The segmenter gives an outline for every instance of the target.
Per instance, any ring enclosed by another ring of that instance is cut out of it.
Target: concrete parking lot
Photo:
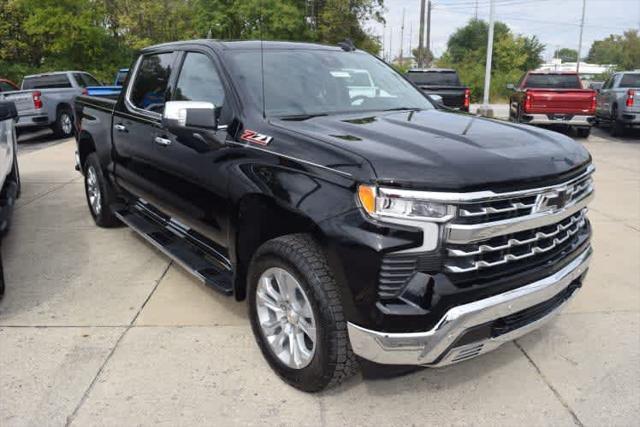
[[[253,340],[244,304],[234,302],[201,285],[127,228],[101,230],[93,224],[86,205],[81,177],[73,168],[74,140],[24,139],[19,156],[24,191],[15,211],[13,229],[2,246],[8,290],[0,305],[0,426],[89,425],[355,425],[587,425],[636,425],[640,416],[640,135],[614,139],[597,129],[588,140],[580,140],[595,156],[597,195],[590,214],[594,227],[595,256],[587,282],[571,305],[550,326],[476,359],[439,370],[421,370],[404,376],[373,380],[358,376],[339,388],[315,395],[304,394],[284,384],[268,367]]]

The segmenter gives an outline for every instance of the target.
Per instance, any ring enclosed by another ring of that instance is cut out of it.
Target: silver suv
[[[609,124],[611,132],[614,136],[623,134],[626,128],[636,126],[640,126],[640,70],[629,72],[619,72],[612,75],[604,84],[598,92],[597,99],[596,119],[598,123]]]

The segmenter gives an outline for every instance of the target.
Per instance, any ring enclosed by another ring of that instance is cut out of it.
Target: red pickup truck
[[[517,86],[511,85],[506,86],[514,91],[510,98],[510,120],[519,123],[526,123],[534,125],[561,125],[576,128],[579,137],[588,137],[595,117],[596,101],[596,91],[589,89],[584,89],[577,73],[555,72],[527,72]]]

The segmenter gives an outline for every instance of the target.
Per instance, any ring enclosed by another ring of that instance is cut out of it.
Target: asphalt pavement
[[[2,246],[8,289],[0,305],[0,426],[246,425],[293,425],[297,426],[370,425],[400,426],[415,425],[636,426],[640,415],[640,136],[613,139],[597,129],[590,138],[578,140],[592,152],[596,166],[596,198],[589,212],[594,229],[594,260],[586,283],[572,303],[551,325],[479,358],[442,369],[425,369],[406,375],[374,380],[357,376],[338,388],[311,396],[285,385],[266,365],[252,337],[245,306],[206,288],[127,228],[103,230],[95,227],[87,209],[81,176],[74,170],[74,140],[59,141],[23,139],[19,156],[24,192],[16,207],[13,228]]]

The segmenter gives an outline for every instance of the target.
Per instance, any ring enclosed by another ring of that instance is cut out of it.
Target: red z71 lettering
[[[241,136],[241,140],[256,144],[265,146],[269,144],[274,139],[270,136],[264,135],[251,130],[245,130]]]

